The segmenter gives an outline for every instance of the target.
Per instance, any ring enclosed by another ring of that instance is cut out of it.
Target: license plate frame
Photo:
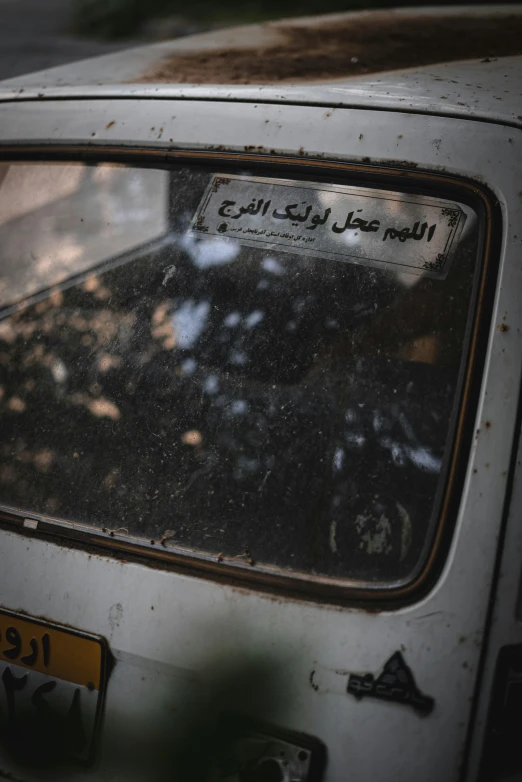
[[[67,762],[88,764],[93,761],[98,743],[106,695],[106,685],[112,662],[109,646],[104,637],[42,618],[0,607],[0,714],[5,715],[0,724],[0,742],[15,759],[19,758],[25,761],[30,757],[33,763],[44,765]]]

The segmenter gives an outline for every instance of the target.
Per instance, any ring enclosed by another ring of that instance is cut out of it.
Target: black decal
[[[405,662],[401,652],[395,652],[385,664],[382,673],[376,678],[370,673],[363,675],[351,674],[348,681],[347,691],[359,699],[365,696],[373,697],[388,701],[409,705],[421,714],[429,714],[434,708],[434,699],[421,693],[416,684],[412,672]]]

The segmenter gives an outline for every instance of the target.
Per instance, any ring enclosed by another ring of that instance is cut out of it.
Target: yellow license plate
[[[104,638],[63,627],[0,608],[0,734],[9,752],[25,763],[44,766],[62,765],[64,760],[90,760],[94,750],[104,701],[108,659],[108,648]]]

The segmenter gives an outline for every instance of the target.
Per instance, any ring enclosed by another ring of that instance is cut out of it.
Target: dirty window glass
[[[416,254],[414,232],[392,236],[386,266],[320,255],[320,238],[305,251],[287,246],[271,246],[192,230],[214,173],[186,166],[162,170],[108,164],[8,163],[0,165],[0,501],[4,506],[88,526],[191,552],[205,552],[221,560],[327,577],[391,583],[407,579],[417,567],[432,537],[449,453],[476,269],[478,221],[470,208],[445,275],[405,272],[400,259]]]

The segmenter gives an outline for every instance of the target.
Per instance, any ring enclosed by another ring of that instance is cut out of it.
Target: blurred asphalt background
[[[69,33],[72,24],[73,2],[69,0],[0,0],[0,80],[37,70],[109,52],[130,46],[129,42],[113,41],[102,41],[74,36]]]

